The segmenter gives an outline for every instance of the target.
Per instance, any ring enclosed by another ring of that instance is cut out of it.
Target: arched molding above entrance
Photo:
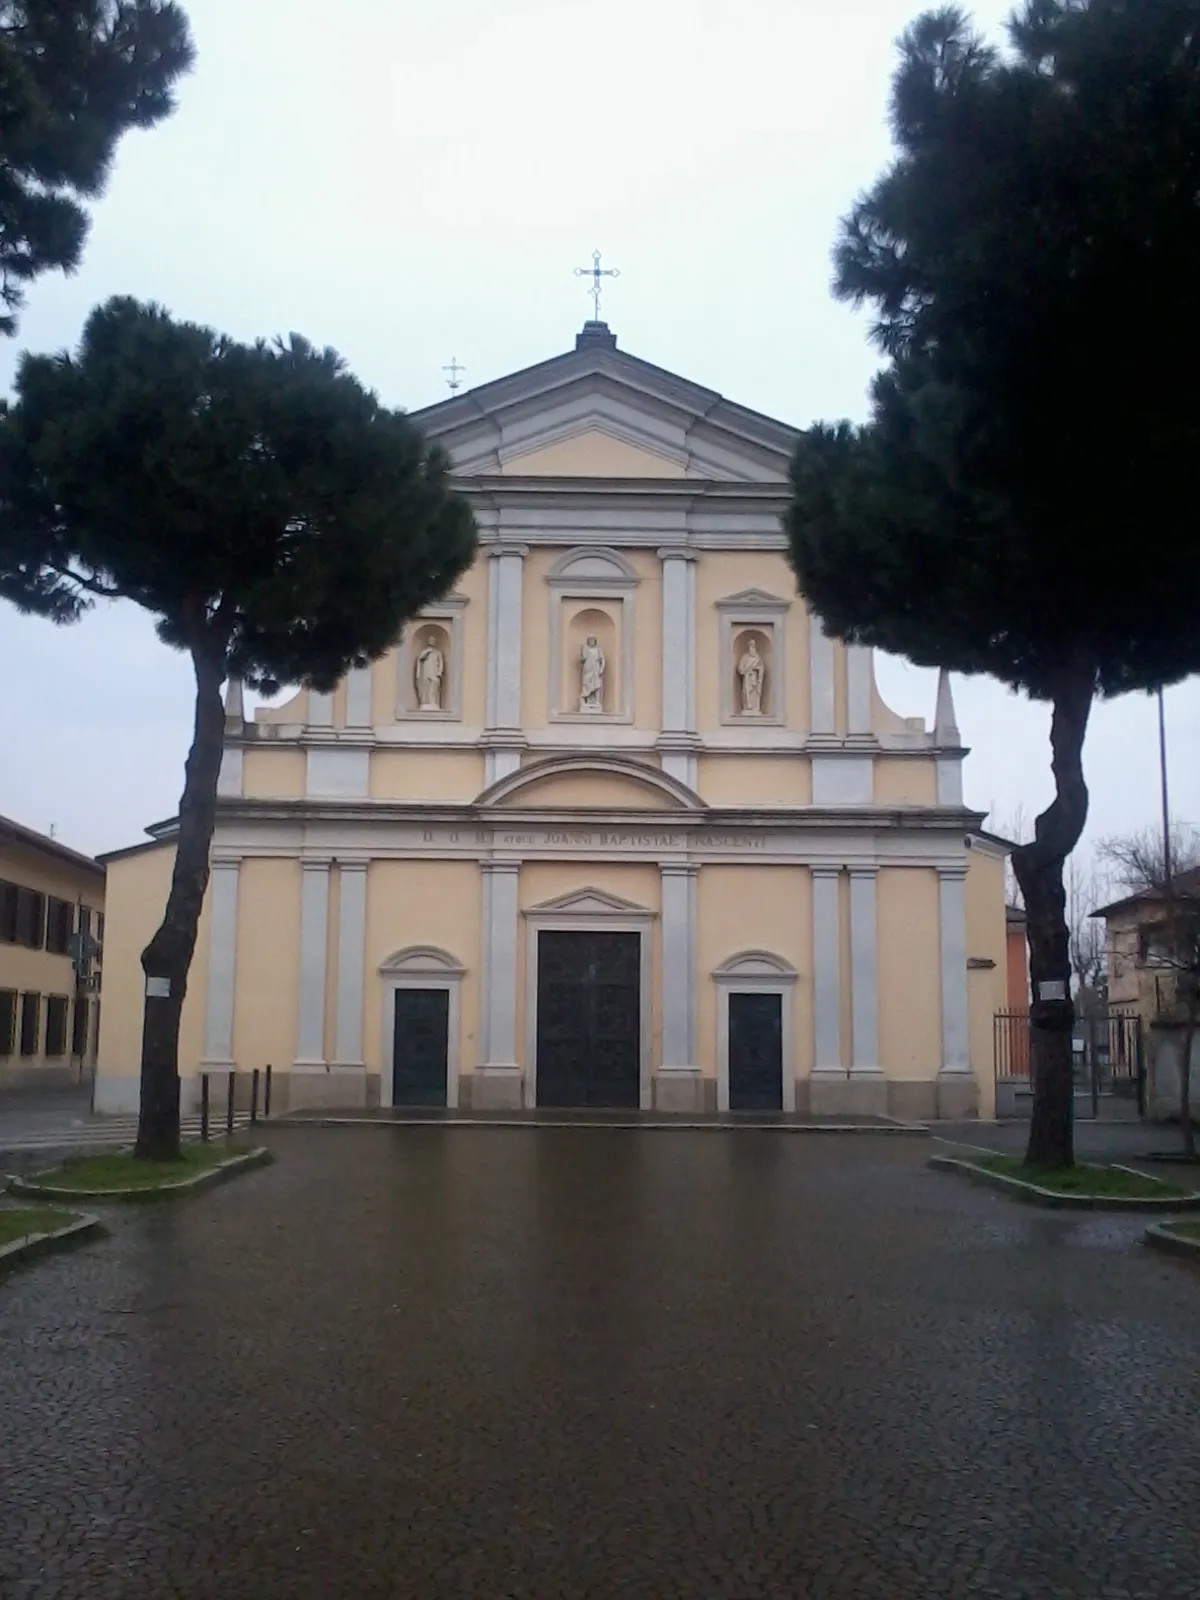
[[[572,754],[549,757],[526,764],[491,785],[480,794],[475,802],[478,807],[497,806],[509,801],[540,781],[551,777],[579,774],[625,778],[643,786],[654,797],[655,809],[661,810],[664,797],[671,803],[667,808],[701,812],[707,808],[698,794],[686,784],[656,768],[634,759],[610,754]]]

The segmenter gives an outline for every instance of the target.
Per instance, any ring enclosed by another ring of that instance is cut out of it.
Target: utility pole
[[[1172,870],[1166,745],[1164,695],[1163,689],[1160,685],[1157,692],[1161,796],[1164,883],[1165,893],[1170,897],[1172,877]]]

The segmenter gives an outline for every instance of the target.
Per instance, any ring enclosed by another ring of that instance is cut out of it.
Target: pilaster
[[[495,545],[489,553],[487,670],[485,700],[486,727],[484,735],[485,787],[517,771],[525,741],[522,731],[521,698],[522,661],[521,646],[524,563],[527,545]]]
[[[965,896],[966,863],[961,867],[939,868],[939,905],[942,1062],[938,1083],[938,1110],[941,1117],[958,1118],[978,1115],[978,1088],[971,1068],[970,1053]]]
[[[516,1055],[516,1019],[519,921],[518,898],[520,865],[515,861],[482,863],[482,985],[480,1031],[480,1058],[473,1082],[472,1101],[474,1108],[519,1108],[523,1098],[523,1074]]]
[[[338,1067],[363,1067],[363,1018],[367,863],[341,861],[339,869],[337,986],[335,1029],[335,1058]]]
[[[204,1067],[233,1067],[232,1046],[235,996],[237,920],[240,862],[216,860],[212,864],[210,876],[209,953],[207,989],[205,1006]]]
[[[664,862],[661,867],[661,962],[662,1048],[661,1065],[654,1082],[654,1108],[665,1111],[696,1112],[703,1110],[703,1078],[695,1059],[696,967],[696,866]]]
[[[328,932],[329,861],[304,860],[302,864],[299,992],[295,1068],[322,1069],[326,1066],[324,1038],[327,940]]]
[[[879,1075],[877,976],[877,873],[876,868],[851,866],[850,871],[850,922],[852,1049],[851,1073]]]
[[[691,551],[666,548],[658,552],[662,566],[662,695],[661,728],[664,733],[691,733],[695,731],[695,556]]]
[[[840,958],[839,869],[831,866],[812,867],[814,1067],[814,1072],[831,1071],[842,1074],[840,1031],[841,1002],[840,995]]]
[[[347,727],[365,728],[372,726],[372,669],[369,664],[363,668],[352,668],[347,678],[347,696],[346,719]]]
[[[810,609],[808,613],[810,656],[810,713],[809,728],[812,735],[833,736],[836,732],[834,654],[834,641],[825,631],[819,617]]]
[[[867,735],[871,734],[872,708],[872,652],[869,646],[849,645],[846,650],[848,717],[848,735]]]

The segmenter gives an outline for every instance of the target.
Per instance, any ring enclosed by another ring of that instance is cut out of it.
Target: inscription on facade
[[[768,847],[768,834],[754,831],[661,830],[626,828],[595,829],[563,828],[515,830],[476,828],[464,836],[458,829],[430,828],[422,830],[422,843],[435,846],[487,848],[494,847],[534,850],[563,849],[592,851],[671,852],[692,849],[704,851],[765,851]]]

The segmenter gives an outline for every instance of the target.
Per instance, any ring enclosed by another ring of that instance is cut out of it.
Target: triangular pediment
[[[456,473],[464,477],[667,478],[771,484],[786,482],[797,430],[726,400],[721,395],[617,349],[610,334],[585,335],[576,349],[413,414],[425,435],[448,452]]]
[[[652,914],[648,908],[598,888],[586,887],[545,901],[528,908],[528,913],[541,916],[550,914],[582,919]]]
[[[719,609],[752,612],[777,612],[787,610],[791,603],[789,599],[756,587],[750,587],[720,599],[717,603]]]

